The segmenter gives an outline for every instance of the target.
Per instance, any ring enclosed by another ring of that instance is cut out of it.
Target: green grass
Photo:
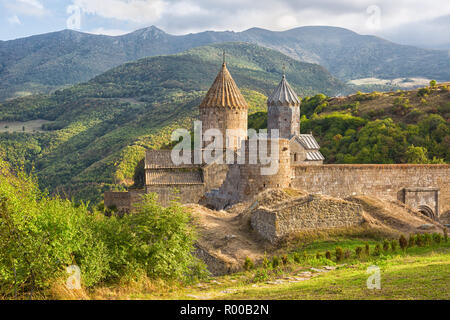
[[[356,259],[353,249],[351,258],[341,262],[335,263],[334,250],[336,246],[348,249],[363,245],[366,241],[362,239],[337,239],[335,240],[319,240],[312,242],[301,249],[307,253],[308,258],[298,263],[291,261],[286,266],[282,266],[274,270],[270,268],[266,269],[260,266],[253,270],[208,279],[200,284],[187,287],[176,286],[148,292],[125,294],[108,298],[133,299],[207,299],[236,300],[247,299],[253,300],[270,299],[312,299],[317,300],[342,299],[396,299],[400,300],[409,299],[450,299],[450,292],[448,288],[450,284],[450,243],[434,244],[428,247],[415,247],[409,248],[404,252],[398,248],[395,252],[382,252],[381,256],[364,256],[360,259]],[[298,277],[299,272],[311,271],[311,267],[322,267],[326,265],[330,266],[337,265],[336,270],[320,273],[308,280],[292,283],[286,282],[279,284],[273,284],[274,280],[289,277]],[[366,283],[369,276],[366,272],[367,268],[373,265],[379,266],[381,273],[381,290],[369,290]],[[321,263],[312,256],[318,251],[323,253],[327,250],[333,252],[332,261],[323,259]],[[255,275],[264,271],[269,274],[268,278],[258,280]],[[371,251],[379,241],[369,240]]]

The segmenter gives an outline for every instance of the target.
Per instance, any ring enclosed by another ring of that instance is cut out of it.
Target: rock
[[[309,269],[314,272],[320,273],[323,272],[327,272],[327,270],[320,269],[314,268]]]
[[[450,228],[450,224],[445,224],[443,225],[447,228]]]
[[[225,238],[225,240],[230,240],[236,238],[236,235],[226,235]]]
[[[337,268],[333,266],[325,266],[324,269],[329,270],[334,270]]]
[[[420,225],[418,228],[418,229],[425,230],[433,229],[435,226],[431,224],[422,224],[424,225]]]

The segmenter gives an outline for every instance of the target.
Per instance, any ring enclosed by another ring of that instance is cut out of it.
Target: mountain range
[[[241,32],[217,32],[209,31],[178,36],[168,34],[153,26],[120,36],[94,35],[67,30],[8,41],[0,41],[0,100],[35,93],[46,93],[62,87],[86,81],[112,68],[144,57],[179,53],[195,47],[216,43],[231,42],[246,42],[277,50],[299,61],[318,64],[330,71],[332,75],[344,81],[354,79],[373,77],[384,79],[415,77],[422,77],[446,81],[450,80],[450,58],[447,51],[431,50],[396,44],[374,36],[360,35],[347,29],[332,27],[302,27],[280,32],[276,32],[258,28],[254,28]]]

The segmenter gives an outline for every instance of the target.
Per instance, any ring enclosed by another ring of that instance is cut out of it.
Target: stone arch
[[[429,206],[425,205],[421,205],[418,207],[418,211],[426,216],[428,216],[430,218],[435,219],[435,215],[433,211]]]

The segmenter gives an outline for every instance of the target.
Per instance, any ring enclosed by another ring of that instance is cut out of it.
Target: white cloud
[[[37,0],[17,0],[17,2],[23,3],[23,4],[31,6],[38,9],[43,10],[44,8],[44,6]]]
[[[73,4],[81,8],[84,13],[96,15],[104,18],[108,18],[139,23],[152,23],[160,17],[166,4],[161,0],[151,0],[147,1],[143,0],[131,0],[127,1],[121,0],[74,0]]]
[[[21,22],[18,16],[16,15],[13,16],[8,18],[8,21],[9,23],[14,25],[15,24],[20,25],[21,23]]]
[[[102,35],[117,36],[126,34],[130,32],[130,30],[112,29],[106,29],[101,27],[86,32],[88,33]]]
[[[10,1],[4,2],[5,7],[9,9],[11,11],[16,14],[19,13],[23,15],[32,16],[42,16],[48,13],[48,12],[44,6],[40,1],[36,0],[14,0]]]

